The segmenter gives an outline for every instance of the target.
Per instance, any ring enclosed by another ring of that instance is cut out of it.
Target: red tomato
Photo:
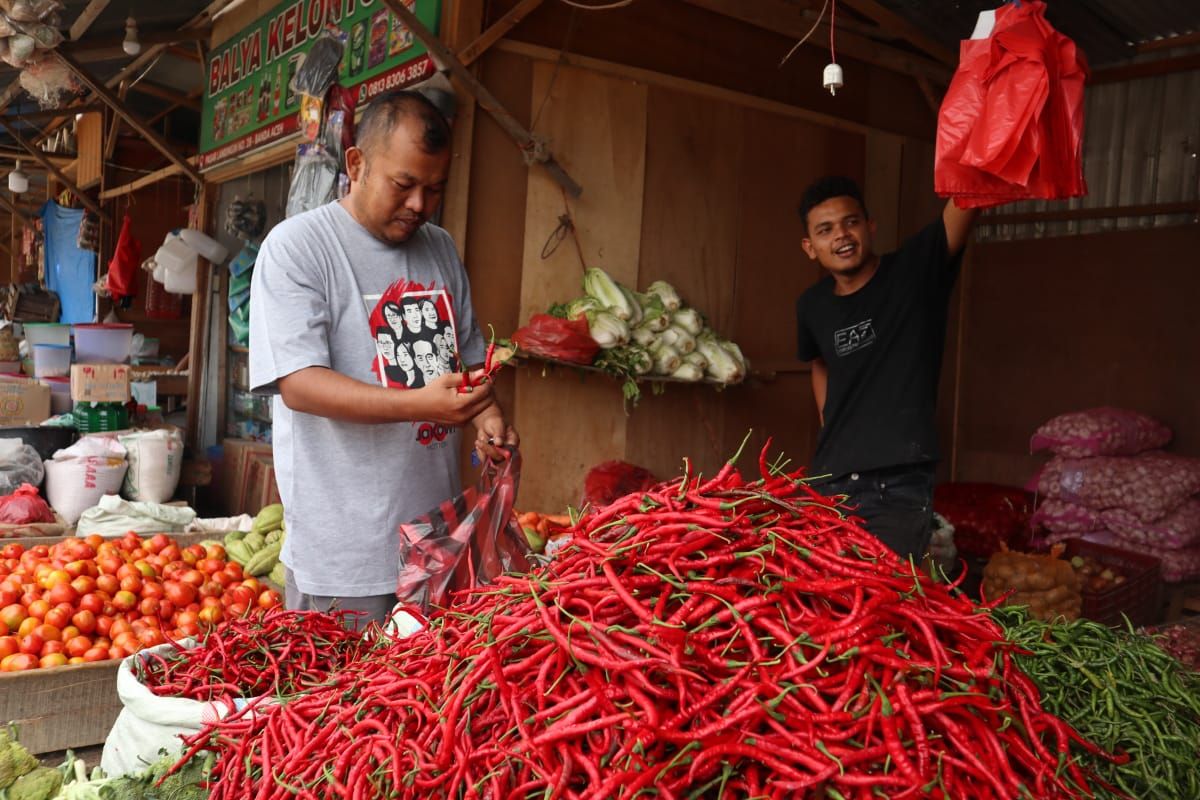
[[[146,597],[141,600],[138,608],[140,613],[145,616],[155,616],[159,613],[160,604],[159,600],[153,597]]]
[[[33,655],[40,655],[42,649],[45,643],[41,637],[34,633],[31,633],[27,635],[21,636],[18,643],[20,652]]]
[[[61,629],[53,625],[47,624],[43,624],[38,626],[34,629],[33,634],[41,638],[44,642],[57,641],[61,640]]]
[[[222,601],[220,597],[216,596],[208,596],[201,599],[201,610],[213,607],[222,607]]]
[[[141,538],[134,531],[128,531],[125,536],[118,540],[118,546],[123,550],[128,552],[141,547],[143,543]]]
[[[158,555],[168,563],[181,560],[181,550],[176,543],[171,543],[159,551]]]
[[[141,649],[141,645],[137,635],[132,630],[113,637],[113,647],[119,648],[130,654],[134,653]]]
[[[274,608],[282,605],[282,599],[280,595],[277,591],[268,589],[259,594],[257,601],[259,608],[266,609]]]
[[[60,604],[51,609],[46,615],[44,622],[59,628],[63,628],[70,624],[71,617],[73,612],[73,606],[69,604]]]
[[[83,657],[92,646],[92,640],[86,636],[80,635],[67,640],[66,645],[66,651],[69,656],[74,657]]]
[[[227,605],[225,609],[227,613],[230,617],[238,618],[247,615],[249,612],[249,608],[245,603],[239,602],[232,602]]]
[[[112,624],[108,633],[108,637],[114,640],[113,643],[116,644],[115,640],[120,634],[132,631],[132,623],[125,619],[115,619]]]
[[[71,585],[81,597],[96,590],[97,585],[96,580],[89,575],[82,575],[72,581]]]
[[[171,580],[164,583],[165,597],[178,607],[184,607],[193,602],[196,596],[196,588],[189,583]]]
[[[211,575],[210,580],[223,588],[228,587],[234,583],[237,579],[224,570],[220,570]]]
[[[68,665],[68,661],[67,657],[59,652],[42,656],[39,662],[40,668],[48,668]]]
[[[111,631],[111,627],[113,624],[113,617],[106,615],[97,617],[96,632],[103,637],[107,637]]]
[[[17,629],[16,634],[18,637],[22,637],[32,633],[37,626],[42,624],[40,619],[31,616],[25,619]]]
[[[0,550],[0,557],[7,559],[18,559],[24,554],[24,546],[14,541],[4,545]]]
[[[158,533],[151,537],[145,544],[146,549],[155,554],[159,554],[167,547],[172,544],[172,540],[166,534]]]
[[[153,565],[146,560],[139,560],[134,563],[134,566],[142,579],[157,577],[157,571]]]
[[[199,594],[202,598],[215,597],[219,598],[224,593],[224,588],[218,583],[214,581],[207,581],[199,588]]]
[[[14,603],[6,606],[0,610],[0,619],[10,631],[18,629],[20,625],[28,616],[28,611],[24,606]]]
[[[108,648],[108,659],[113,660],[117,660],[122,659],[129,654],[122,648],[114,645]]]
[[[140,575],[135,573],[122,578],[120,586],[122,591],[129,592],[135,594],[139,594],[144,586]]]
[[[80,635],[80,631],[77,626],[71,624],[62,628],[62,639],[64,642],[76,636]]]
[[[98,614],[102,612],[105,602],[104,598],[99,595],[94,593],[83,595],[78,603],[78,607],[82,610],[90,611],[94,614]]]
[[[39,599],[28,605],[28,612],[31,617],[35,617],[40,620],[45,618],[46,613],[50,610],[51,605],[47,600]]]
[[[43,646],[40,655],[44,656],[55,653],[63,653],[65,650],[65,643],[60,640],[56,640],[52,641],[46,641]]]
[[[120,570],[124,563],[120,556],[114,554],[99,556],[95,559],[101,573],[105,575],[115,575]]]
[[[159,601],[159,618],[166,620],[170,620],[173,616],[176,609],[175,604],[168,599],[165,598]]]
[[[86,651],[83,656],[85,662],[95,662],[107,660],[109,659],[108,647],[94,646]]]
[[[153,647],[167,642],[160,629],[151,628],[147,628],[138,634],[138,640],[142,648]]]
[[[20,652],[19,643],[17,636],[8,635],[0,636],[0,659],[16,653]]]
[[[123,563],[117,571],[116,576],[120,581],[132,575],[140,578],[141,574],[139,570],[131,563]]]
[[[196,569],[210,576],[224,568],[224,562],[216,559],[211,559],[206,557],[199,560],[196,565]]]
[[[142,547],[138,547],[129,552],[129,560],[133,562],[143,560],[151,554]]]
[[[105,592],[112,595],[120,590],[120,581],[115,575],[109,574],[103,574],[96,579],[97,590]]]
[[[197,588],[197,589],[205,583],[206,577],[204,573],[196,569],[189,569],[181,574],[180,580],[190,584]]]
[[[38,656],[26,653],[19,653],[6,657],[0,664],[0,670],[7,671],[23,671],[37,668],[38,664]]]
[[[62,603],[73,604],[78,600],[79,594],[70,582],[65,582],[54,585],[49,591],[46,597],[51,604],[56,606]]]
[[[243,570],[242,565],[235,561],[228,561],[224,567],[223,571],[239,581],[243,578]]]
[[[87,574],[87,562],[82,560],[76,560],[66,564],[64,568],[67,573],[74,579]]]
[[[0,584],[0,606],[7,606],[11,604],[16,603],[22,593],[19,583],[15,584],[9,579]]]
[[[217,560],[223,562],[227,560],[227,555],[224,546],[214,542],[206,547],[206,554],[207,558]]]
[[[186,566],[192,567],[199,561],[202,556],[197,554],[189,548],[184,548],[181,552],[180,558]]]
[[[131,610],[138,604],[138,598],[132,591],[122,590],[114,594],[112,603],[115,609],[122,612]]]
[[[255,596],[261,591],[261,585],[257,578],[249,577],[242,581],[241,585],[250,589]]]
[[[83,634],[88,635],[92,634],[97,628],[97,617],[93,611],[84,609],[77,612],[71,619],[72,624]]]
[[[162,583],[155,580],[147,580],[143,582],[143,587],[140,594],[144,598],[151,598],[160,599],[165,597],[165,590]]]
[[[198,613],[190,610],[180,611],[176,616],[175,621],[176,626],[181,629],[188,625],[195,625],[198,621]]]

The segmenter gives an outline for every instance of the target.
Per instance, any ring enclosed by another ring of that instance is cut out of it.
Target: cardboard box
[[[19,378],[0,378],[0,425],[38,425],[51,416],[51,405],[50,388],[36,381]]]
[[[255,453],[251,459],[246,473],[241,502],[242,511],[253,516],[266,506],[280,502],[272,456]]]
[[[270,444],[248,440],[224,439],[223,444],[222,468],[221,470],[222,498],[226,513],[231,516],[243,513],[256,513],[258,509],[249,510],[247,506],[250,498],[246,492],[246,486],[249,470],[254,456],[265,456],[269,462],[272,451]]]
[[[130,380],[130,369],[128,365],[118,364],[74,364],[71,371],[71,397],[76,402],[109,402],[128,403],[131,397]]]

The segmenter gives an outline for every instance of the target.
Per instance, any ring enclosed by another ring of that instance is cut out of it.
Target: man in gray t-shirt
[[[302,609],[337,607],[365,611],[370,619],[384,619],[394,603],[398,571],[398,527],[459,493],[460,426],[470,421],[476,429],[476,448],[486,457],[500,457],[499,447],[519,445],[487,383],[463,393],[463,367],[482,364],[485,347],[471,304],[467,277],[448,233],[427,221],[440,204],[450,163],[450,131],[444,116],[418,93],[400,92],[374,100],[359,124],[356,144],[345,156],[351,187],[347,198],[282,221],[266,238],[258,256],[251,292],[250,376],[253,392],[274,394],[274,463],[289,530],[281,560],[288,566],[287,606]],[[438,337],[452,357],[440,359]]]

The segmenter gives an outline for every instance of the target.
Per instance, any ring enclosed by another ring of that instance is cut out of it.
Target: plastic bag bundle
[[[1095,510],[1119,508],[1126,509],[1144,521],[1159,520],[1176,509],[1189,497],[1200,492],[1200,460],[1155,451],[1130,457],[1100,457],[1085,459],[1053,458],[1036,477],[1038,491],[1044,496],[1083,505]]]
[[[40,485],[45,475],[45,470],[41,456],[35,448],[16,439],[0,440],[0,495],[7,495],[17,491],[23,484]]]
[[[1085,506],[1053,498],[1048,498],[1038,506],[1030,520],[1031,525],[1035,528],[1057,533],[1081,533],[1093,531],[1102,527],[1100,513]]]
[[[1101,456],[1132,455],[1164,447],[1173,438],[1171,429],[1153,418],[1135,411],[1108,407],[1104,407],[1063,414],[1050,420],[1037,429],[1030,443],[1031,452],[1050,451],[1056,455],[1078,458]]]
[[[0,498],[0,523],[10,524],[51,523],[55,521],[55,517],[48,504],[41,497],[36,486],[28,484],[22,484],[16,491],[9,495]]]
[[[504,572],[528,570],[530,547],[513,511],[520,476],[521,462],[519,451],[512,450],[502,463],[486,465],[478,485],[399,528],[400,550],[397,595],[400,602],[416,605],[424,611],[448,605],[453,592],[487,584]]]
[[[287,203],[286,216],[290,218],[295,215],[321,206],[336,199],[337,180],[339,170],[337,161],[321,146],[312,144],[304,144],[299,146]]]
[[[513,333],[512,340],[523,351],[542,357],[575,364],[590,365],[601,348],[591,336],[586,318],[568,320],[546,314],[534,314],[528,323]]]
[[[78,93],[81,87],[76,78],[65,65],[52,55],[40,55],[32,57],[32,49],[40,46],[30,38],[33,47],[28,50],[19,79],[21,85],[38,103],[41,108],[58,108],[62,106],[65,99]],[[19,43],[25,53],[25,42],[17,42],[27,37],[16,35],[7,40],[10,44],[10,58],[6,60],[12,65]]]
[[[296,92],[319,98],[323,97],[335,79],[342,59],[344,44],[338,35],[327,29],[321,33],[294,76],[291,87]]]
[[[995,11],[995,26],[988,37],[961,41],[960,62],[939,112],[935,167],[935,190],[942,196],[953,197],[958,207],[987,207],[1021,199],[1061,199],[1087,194],[1082,165],[1083,97],[1088,71],[1085,57],[1070,39],[1054,30],[1045,19],[1045,4],[1039,0],[1026,0],[1020,3],[1008,3]]]

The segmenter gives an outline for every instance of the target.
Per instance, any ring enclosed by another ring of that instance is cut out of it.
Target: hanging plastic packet
[[[227,209],[225,229],[228,233],[244,240],[255,239],[262,235],[265,228],[266,218],[266,207],[264,202],[257,200],[251,195],[246,201],[236,197]]]
[[[299,122],[302,138],[310,142],[315,142],[320,134],[323,114],[323,102],[321,98],[303,94],[299,114]]]
[[[308,52],[302,65],[298,69],[291,85],[295,92],[322,99],[334,81],[343,56],[344,44],[341,35],[327,28],[321,34]]]
[[[339,170],[337,163],[324,148],[316,144],[303,144],[297,147],[297,156],[287,203],[286,216],[290,218],[295,215],[318,207],[336,199],[337,181]]]

